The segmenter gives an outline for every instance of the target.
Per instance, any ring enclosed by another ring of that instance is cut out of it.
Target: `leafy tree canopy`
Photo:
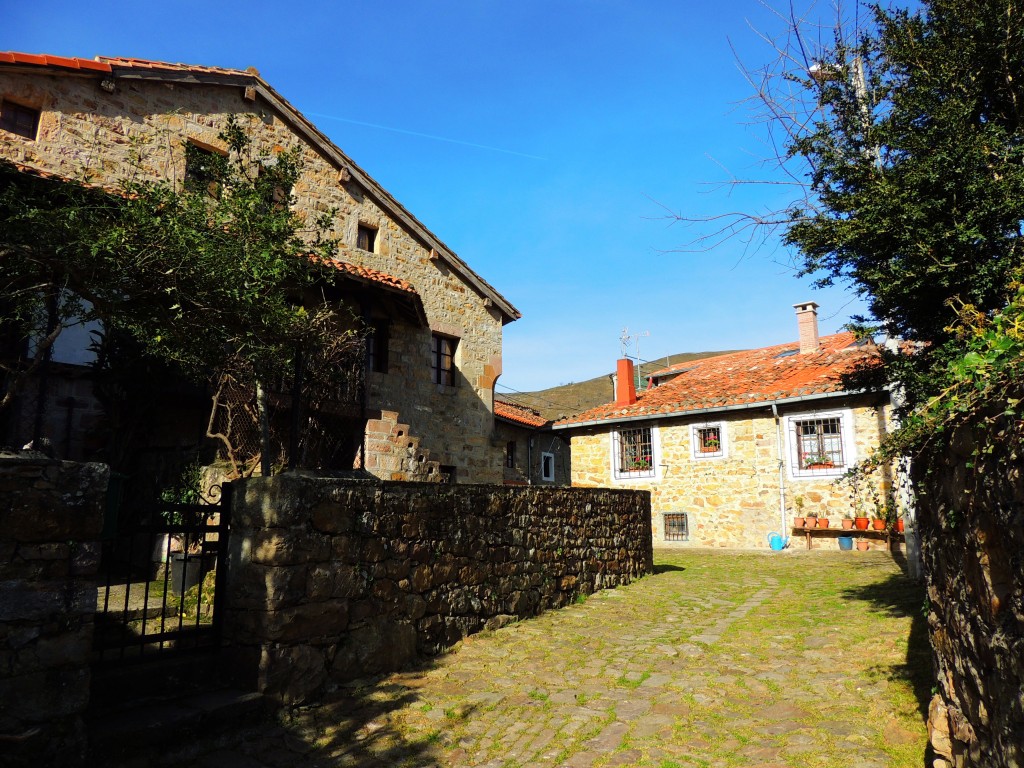
[[[307,349],[306,364],[329,374],[332,355],[348,340],[338,331],[337,308],[321,304],[305,308],[297,298],[326,270],[308,256],[330,257],[335,244],[324,236],[331,212],[318,221],[306,221],[292,210],[292,188],[302,169],[297,149],[260,157],[240,126],[231,121],[221,137],[228,149],[227,156],[209,155],[199,183],[187,183],[181,189],[168,182],[143,182],[130,175],[115,189],[101,189],[87,183],[57,181],[21,172],[9,163],[0,163],[0,296],[4,296],[4,330],[8,342],[34,338],[37,359],[65,324],[101,319],[107,331],[127,334],[142,351],[200,380],[235,363],[265,378],[287,369],[299,344]],[[14,381],[34,364],[24,360],[7,366]]]
[[[788,79],[814,95],[818,107],[806,131],[791,133],[789,156],[806,162],[810,194],[787,212],[786,242],[800,251],[804,273],[816,275],[823,284],[845,279],[868,301],[872,313],[890,334],[924,343],[916,356],[890,355],[889,376],[903,384],[912,403],[919,403],[946,387],[964,368],[962,359],[976,333],[964,332],[964,317],[973,329],[1013,302],[1022,265],[1021,238],[1024,215],[1024,14],[1016,0],[926,0],[916,12],[873,7],[873,23],[852,37],[839,35],[810,68]]]

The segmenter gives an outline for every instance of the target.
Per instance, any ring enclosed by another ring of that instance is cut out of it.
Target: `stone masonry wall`
[[[625,491],[359,482],[287,474],[239,481],[234,491],[225,635],[256,672],[258,689],[292,702],[305,700],[339,681],[398,668],[419,654],[433,654],[451,646],[467,635],[565,605],[580,595],[625,583],[653,571],[648,494]]]
[[[439,463],[456,467],[460,482],[501,482],[502,450],[491,443],[493,385],[501,370],[502,315],[441,258],[431,258],[431,249],[329,159],[296,134],[292,126],[263,99],[245,100],[242,86],[186,84],[118,78],[113,94],[101,90],[98,75],[54,75],[0,73],[0,96],[42,109],[37,140],[31,140],[0,130],[0,156],[72,178],[89,178],[92,182],[113,186],[132,170],[131,155],[136,152],[143,158],[136,174],[144,179],[182,182],[185,168],[183,141],[188,138],[221,147],[218,135],[233,114],[253,138],[257,153],[269,153],[301,144],[305,171],[294,189],[299,214],[311,217],[336,209],[332,234],[341,242],[339,258],[408,280],[420,295],[430,328],[409,326],[391,349],[389,373],[374,376],[369,389],[371,408],[396,411]],[[432,380],[430,361],[431,331],[460,338],[456,356],[459,378],[458,387],[437,386]],[[355,247],[360,223],[379,228],[373,253]]]
[[[90,679],[89,662],[97,597],[95,578],[99,557],[99,540],[109,471],[105,465],[64,462],[24,454],[0,457],[0,660],[0,763],[6,766],[59,766],[80,764],[86,743],[81,715],[88,704]]]
[[[927,590],[926,606],[936,682],[929,710],[929,736],[936,755],[933,768],[1021,768],[1024,764],[1024,470],[1024,424],[1008,405],[1024,397],[1024,388],[1017,386],[983,416],[989,423],[982,429],[977,413],[964,414],[958,427],[941,432],[912,462],[912,477],[918,498],[917,519]]]
[[[652,535],[656,546],[701,546],[767,549],[769,532],[783,533],[780,511],[779,449],[775,420],[768,409],[708,417],[708,423],[724,422],[726,455],[719,458],[694,458],[691,446],[692,425],[706,423],[692,419],[664,419],[655,423],[657,478],[615,480],[612,470],[611,427],[592,428],[572,434],[572,481],[574,486],[633,488],[652,492]],[[830,519],[832,527],[840,525],[843,516],[854,511],[849,488],[832,477],[791,477],[787,467],[783,480],[788,528],[795,513],[794,498],[802,497],[805,512],[814,511]],[[862,400],[844,403],[842,407],[852,407],[856,454],[853,459],[865,457],[877,443],[887,418],[883,408]],[[665,541],[663,527],[664,513],[686,512],[689,524],[688,542]],[[834,537],[812,537],[813,547],[839,548]],[[871,547],[885,547],[881,539],[871,539]],[[614,426],[619,427],[645,426],[645,422]]]

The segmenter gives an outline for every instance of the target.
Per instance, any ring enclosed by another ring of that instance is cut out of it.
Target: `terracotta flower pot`
[[[881,519],[873,519],[871,522],[872,528],[875,530],[884,530],[886,526],[885,520]]]
[[[805,519],[804,517],[793,517],[793,527],[800,528],[804,527]]]
[[[817,518],[810,517],[805,519],[805,528],[812,529],[817,527]]]
[[[870,544],[865,540],[857,540],[857,551],[868,551]]]
[[[855,517],[855,527],[859,530],[866,530],[869,525],[870,520],[866,517]]]
[[[847,530],[851,530],[854,525],[854,520],[845,517],[842,521],[842,525],[843,529]]]
[[[897,521],[897,531],[904,534],[905,526],[903,518],[899,518]]]
[[[818,528],[828,529],[830,523],[828,518],[818,518]]]

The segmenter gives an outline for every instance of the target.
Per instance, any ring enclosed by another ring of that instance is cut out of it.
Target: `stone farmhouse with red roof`
[[[494,436],[494,385],[502,370],[502,328],[521,313],[266,82],[255,69],[240,70],[112,57],[85,59],[0,52],[0,157],[23,173],[49,178],[82,180],[113,189],[129,167],[132,151],[143,150],[139,173],[146,179],[182,182],[191,171],[186,162],[186,144],[204,152],[225,153],[219,135],[231,116],[247,131],[260,155],[300,146],[304,173],[293,191],[300,216],[336,209],[332,236],[343,243],[335,265],[342,293],[372,331],[365,374],[365,402],[357,415],[366,431],[353,461],[383,479],[448,479],[460,482],[502,482],[506,443]],[[67,375],[46,410],[51,439],[61,458],[82,458],[86,448],[77,437],[95,417],[83,378]],[[76,350],[58,346],[54,363],[81,364],[81,339]],[[18,435],[0,434],[0,443]]]
[[[551,430],[551,422],[536,411],[521,404],[504,399],[496,398],[494,403],[495,427],[496,439],[504,445],[505,453],[503,484],[508,485],[550,485],[565,486],[570,484],[570,453],[568,440]]]
[[[890,425],[891,406],[888,392],[846,391],[841,376],[880,358],[871,340],[858,340],[851,332],[818,337],[817,305],[812,302],[796,305],[800,341],[691,361],[653,373],[648,390],[636,392],[631,360],[620,360],[616,381],[616,401],[556,422],[553,430],[571,436],[572,485],[605,486],[649,490],[652,496],[652,529],[655,545],[766,548],[772,531],[787,535],[796,510],[830,518],[833,527],[854,510],[850,487],[836,482],[858,461],[870,453]],[[861,500],[884,491],[891,478],[883,478],[878,488],[858,488]],[[822,538],[814,543],[836,548],[835,538]]]

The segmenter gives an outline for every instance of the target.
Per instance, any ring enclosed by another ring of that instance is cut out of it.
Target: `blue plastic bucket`
[[[840,550],[847,551],[852,550],[853,546],[853,536],[839,536],[837,540],[838,540]]]

